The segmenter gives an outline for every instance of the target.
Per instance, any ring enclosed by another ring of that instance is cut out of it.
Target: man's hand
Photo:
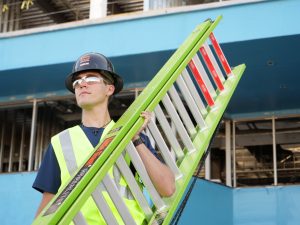
[[[148,148],[145,144],[137,144],[136,147],[138,153],[143,162],[144,165],[150,178],[159,194],[164,197],[170,197],[174,193],[176,189],[175,182],[175,178],[173,173],[168,166],[164,164],[158,159],[154,155]],[[148,111],[141,112],[141,116],[145,119],[143,124],[139,130],[133,138],[132,141],[138,140],[140,138],[140,134],[146,127],[149,123],[152,117],[152,113]]]
[[[148,111],[143,111],[140,116],[144,118],[144,122],[140,129],[139,129],[135,135],[132,139],[132,141],[136,140],[138,139],[141,132],[146,128],[150,121],[152,117],[153,113]]]

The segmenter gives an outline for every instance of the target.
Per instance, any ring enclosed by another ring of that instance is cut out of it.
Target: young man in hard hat
[[[72,73],[67,77],[65,82],[67,89],[74,93],[78,105],[82,110],[82,123],[74,127],[67,129],[53,137],[47,150],[33,186],[34,188],[43,193],[43,197],[37,212],[37,216],[45,206],[68,180],[100,141],[113,126],[114,122],[111,118],[108,109],[109,98],[113,95],[121,91],[123,84],[122,78],[114,72],[113,65],[104,55],[97,53],[87,53],[82,56],[75,62]],[[151,118],[150,112],[143,112],[141,116],[144,117],[145,121],[142,127],[134,137],[133,142],[137,150],[154,185],[161,196],[171,196],[175,190],[175,181],[174,176],[169,168],[158,160],[148,138],[141,133]],[[77,224],[79,220],[84,220],[89,224],[106,224],[93,199],[90,197],[81,209],[79,214],[72,220]],[[144,220],[144,216],[137,203],[131,196],[122,196],[126,201],[126,203],[133,217],[137,224],[141,224]],[[114,212],[116,218],[119,223],[122,223],[120,216]],[[108,202],[112,200],[105,197]]]

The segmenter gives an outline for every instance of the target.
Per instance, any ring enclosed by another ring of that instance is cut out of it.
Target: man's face
[[[114,90],[114,86],[108,83],[99,72],[91,71],[87,71],[79,74],[76,78],[73,83],[73,87],[75,91],[75,94],[78,106],[82,108],[82,109],[86,109],[94,107],[100,104],[106,104],[107,107],[107,105],[109,96],[113,95]]]

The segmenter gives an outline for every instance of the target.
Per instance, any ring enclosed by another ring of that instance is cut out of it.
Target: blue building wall
[[[300,186],[256,187],[258,188],[238,188],[234,189],[204,180],[198,179],[178,224],[183,225],[197,225],[201,224],[208,225],[299,225],[300,217]],[[0,211],[1,225],[26,225],[31,223],[41,199],[41,194],[31,188],[36,172],[28,173],[4,174],[0,175]]]
[[[65,76],[70,73],[73,63],[82,53],[93,51],[100,52],[111,58],[117,73],[124,78],[124,89],[145,87],[166,61],[198,24],[209,18],[215,19],[219,14],[224,16],[215,30],[215,34],[222,47],[232,68],[244,62],[247,68],[227,110],[226,118],[242,118],[280,116],[300,114],[300,103],[298,99],[298,84],[300,80],[298,73],[300,61],[298,54],[300,50],[300,26],[298,25],[300,0],[250,0],[248,1],[223,1],[223,2],[138,13],[131,15],[106,18],[92,21],[88,20],[17,32],[5,34],[0,34],[0,78],[3,83],[15,85],[4,85],[0,90],[0,103],[29,101],[36,98],[40,99],[65,96],[71,94],[64,87]]]
[[[24,32],[24,34],[19,36],[0,36],[0,50],[1,56],[0,67],[0,71],[21,68],[32,67],[73,62],[78,56],[87,51],[99,51],[110,57],[114,57],[153,52],[177,49],[179,46],[198,24],[209,18],[215,19],[218,15],[223,15],[224,18],[216,31],[219,42],[224,43],[257,39],[289,35],[300,34],[300,26],[298,26],[300,1],[296,0],[268,0],[264,1],[250,2],[247,4],[237,4],[231,5],[230,1],[225,4],[212,7],[189,7],[184,10],[174,10],[170,9],[148,13],[130,17],[126,19],[121,17],[120,19],[87,21],[66,25],[62,28],[58,25],[42,32]]]

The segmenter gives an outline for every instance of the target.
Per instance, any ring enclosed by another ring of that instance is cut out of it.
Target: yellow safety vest
[[[81,128],[77,125],[62,132],[52,137],[51,142],[60,167],[61,175],[61,189],[81,164],[86,160],[88,155],[94,150],[94,148]],[[116,167],[112,167],[109,172],[110,177],[114,180],[119,189],[124,200],[133,218],[138,225],[143,223],[145,216],[138,204],[132,197],[131,193],[127,194],[128,190],[126,182],[121,176]],[[89,197],[81,209],[77,216],[83,216],[88,225],[99,225],[106,224],[95,202],[92,197]],[[118,212],[108,194],[106,191],[101,191],[104,197],[119,224],[124,224]],[[106,134],[110,131],[114,124],[113,120],[103,131],[100,142],[102,142]]]

